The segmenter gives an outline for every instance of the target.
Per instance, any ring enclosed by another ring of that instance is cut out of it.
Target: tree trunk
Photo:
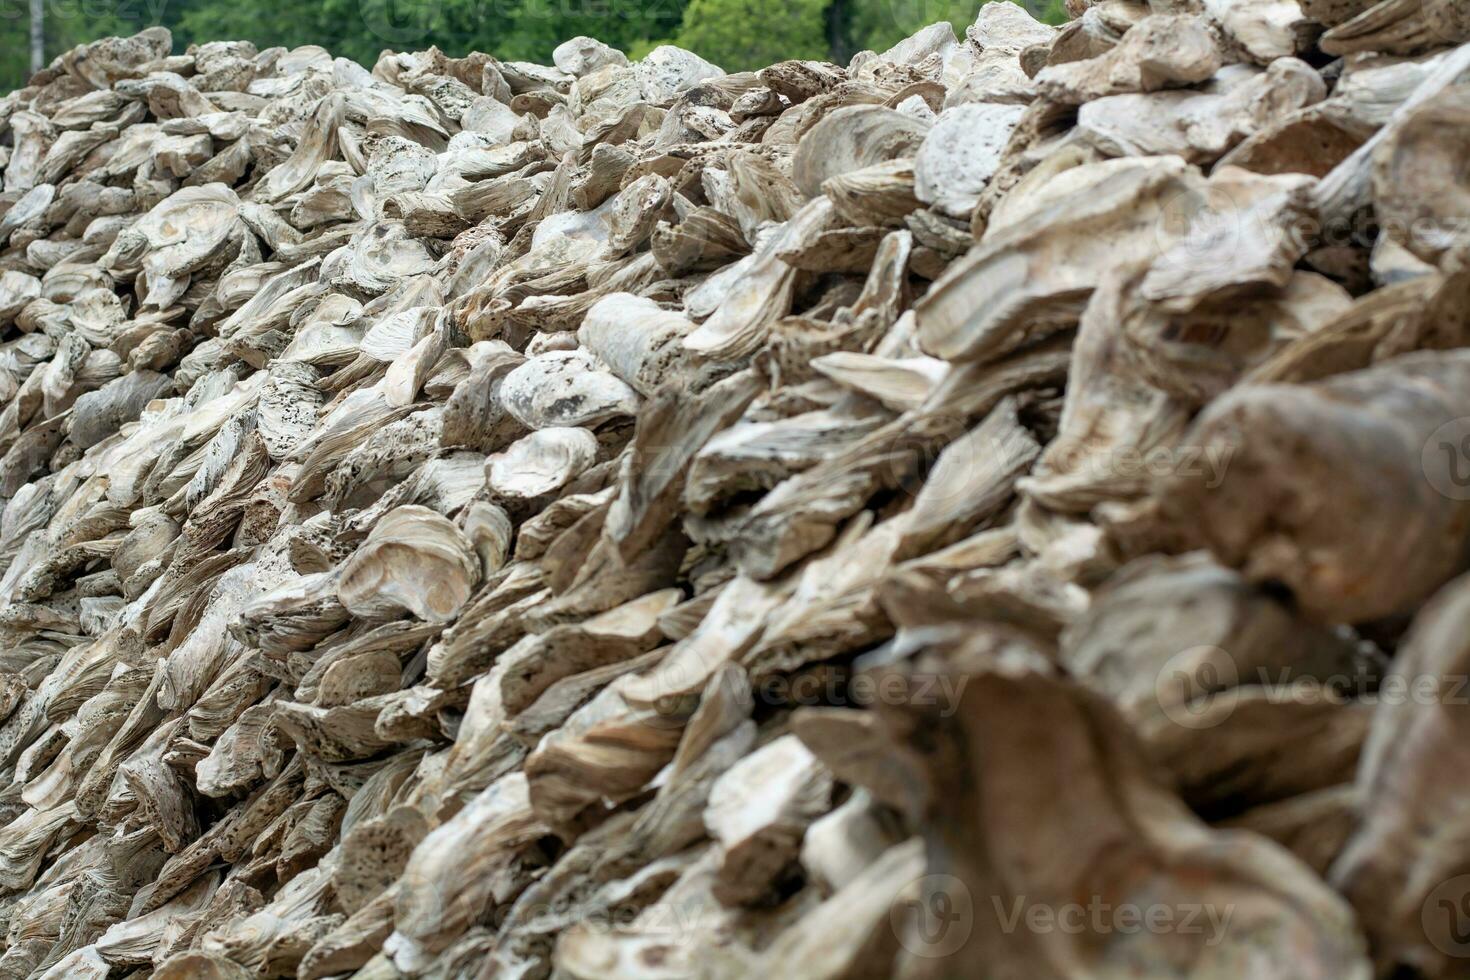
[[[45,66],[44,45],[44,0],[30,0],[30,64],[31,72],[35,73]]]
[[[829,55],[834,63],[844,66],[854,53],[846,36],[847,6],[845,0],[833,0],[826,10]]]

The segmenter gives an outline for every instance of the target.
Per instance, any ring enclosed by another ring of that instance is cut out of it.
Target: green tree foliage
[[[828,58],[827,20],[825,16],[826,0],[690,0],[675,42],[730,71],[756,70],[781,60],[794,58],[824,60]]]
[[[515,16],[506,40],[511,48],[497,47],[494,35],[483,38],[486,46],[477,48],[505,59],[532,60],[547,64],[556,45],[575,36],[591,36],[631,54],[641,42],[671,36],[679,27],[688,0],[459,0],[459,2],[497,4],[515,7]],[[503,55],[500,50],[514,51]]]
[[[847,49],[841,61],[845,63],[852,53],[865,49],[882,52],[925,26],[944,20],[952,23],[958,37],[963,38],[965,29],[975,21],[981,6],[990,0],[849,0],[845,2],[834,3],[841,21],[841,37],[846,41]],[[1066,21],[1066,14],[1063,0],[1021,0],[1021,4],[1040,20],[1058,25]]]
[[[418,50],[435,44],[453,56],[480,49],[504,59],[548,62],[555,44],[577,35],[591,35],[638,58],[659,43],[679,43],[731,71],[755,69],[789,57],[844,62],[859,49],[883,50],[924,25],[948,18],[961,35],[985,0],[47,0],[46,47],[48,57],[95,37],[131,33],[153,24],[171,28],[178,52],[195,42],[222,39],[254,41],[258,46],[316,44],[370,67],[384,49]],[[28,0],[0,0],[0,92],[24,84],[27,74]],[[1062,0],[1020,0],[1027,8],[1057,24],[1064,19]]]
[[[423,46],[432,34],[447,35],[450,25],[444,15],[418,0],[313,0],[297,4],[275,0],[244,0],[234,3],[199,0],[188,5],[169,26],[174,30],[176,46],[211,39],[240,39],[253,41],[261,48],[277,44],[289,47],[317,43],[333,53],[371,66],[382,49]]]
[[[123,0],[135,4],[139,18],[135,21],[117,0],[46,0],[45,47],[48,58],[81,43],[100,37],[118,34],[130,34],[149,23],[142,0]],[[0,94],[24,83],[29,73],[29,0],[0,0]]]

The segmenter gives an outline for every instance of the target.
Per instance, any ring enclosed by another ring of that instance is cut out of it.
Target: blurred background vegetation
[[[820,59],[845,64],[853,53],[866,49],[881,51],[924,25],[950,19],[961,36],[986,0],[46,0],[46,59],[86,40],[161,25],[171,29],[178,53],[195,41],[248,39],[259,46],[317,44],[371,68],[382,49],[415,50],[434,44],[454,56],[478,49],[502,59],[549,63],[553,47],[572,36],[588,35],[618,47],[636,59],[658,44],[675,42],[732,71],[760,68],[785,58]],[[0,0],[0,93],[22,85],[28,74],[28,0]],[[1022,5],[1051,23],[1064,21],[1063,0],[1023,0]]]

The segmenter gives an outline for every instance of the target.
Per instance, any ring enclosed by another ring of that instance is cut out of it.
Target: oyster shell
[[[586,349],[550,351],[529,359],[506,374],[499,388],[499,398],[509,413],[530,429],[577,427],[594,425],[636,412],[639,400],[637,393],[606,368]]]
[[[364,541],[344,564],[336,592],[347,612],[373,619],[390,619],[405,611],[429,622],[450,622],[469,597],[479,579],[480,563],[467,539],[449,520],[425,507],[408,504],[388,512],[377,523]]]
[[[792,179],[808,198],[820,195],[823,182],[831,178],[897,159],[913,157],[928,133],[929,126],[897,111],[879,106],[856,105],[839,108],[825,116],[802,136],[792,162]]]
[[[487,461],[487,485],[496,494],[509,499],[526,500],[542,497],[560,489],[592,465],[597,455],[598,445],[596,436],[586,428],[553,427],[539,429],[512,444],[507,450],[492,457]]]
[[[980,195],[1000,164],[1001,155],[1024,111],[1024,107],[989,103],[971,103],[948,108],[942,112],[919,146],[913,165],[915,178],[914,193],[918,200],[955,216],[968,217],[978,203]]]

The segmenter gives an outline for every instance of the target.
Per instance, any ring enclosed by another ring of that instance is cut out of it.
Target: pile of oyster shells
[[[0,978],[701,978],[1348,978],[1463,975],[1470,950],[1470,577],[1470,401],[1470,4],[1442,0],[1068,0],[1072,22],[1054,29],[1007,1],[987,4],[961,40],[945,22],[846,65],[791,61],[736,75],[671,46],[638,61],[586,37],[559,46],[552,66],[386,51],[370,70],[322,51],[211,42],[176,56],[161,28],[69,51],[0,105]]]

